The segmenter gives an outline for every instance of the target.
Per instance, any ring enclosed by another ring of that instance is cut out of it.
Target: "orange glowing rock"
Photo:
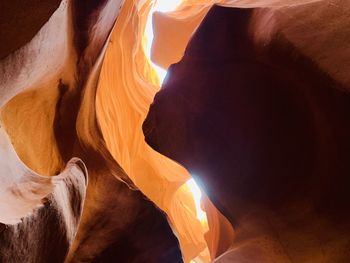
[[[0,98],[1,116],[0,139],[0,239],[0,261],[69,262],[216,262],[248,261],[285,262],[291,258],[297,262],[329,260],[347,262],[350,257],[344,248],[350,237],[348,225],[339,219],[349,219],[348,209],[339,209],[348,204],[348,123],[348,95],[333,88],[348,90],[350,81],[349,47],[350,5],[347,0],[125,0],[78,1],[74,0],[21,1],[14,0],[0,3],[0,71]],[[304,193],[320,193],[321,199],[308,203],[302,198],[292,206],[284,205],[282,210],[273,202],[266,210],[266,200],[277,200],[281,203],[294,196],[304,197]],[[309,185],[303,181],[309,173],[325,176]],[[254,174],[245,181],[235,176],[240,170],[242,175]],[[326,207],[334,212],[335,218],[324,217]],[[193,177],[202,188],[201,193],[189,172],[181,164],[190,169]],[[154,149],[145,142],[142,126],[147,116],[144,128],[146,138]],[[233,126],[226,125],[235,117],[240,116]],[[315,205],[323,214],[312,214]],[[278,238],[272,234],[271,228],[282,235]],[[251,91],[254,103],[246,95]],[[167,69],[169,73],[161,89]]]

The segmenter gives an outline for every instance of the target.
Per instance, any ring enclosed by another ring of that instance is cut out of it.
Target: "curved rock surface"
[[[190,41],[180,62],[170,66],[166,80],[161,90],[157,93],[143,126],[146,141],[156,150],[184,165],[194,176],[216,206],[230,221],[235,229],[236,236],[230,253],[217,262],[347,262],[350,258],[348,249],[350,227],[349,220],[350,184],[349,180],[350,132],[350,87],[345,79],[349,74],[348,65],[343,58],[350,55],[345,47],[350,33],[348,27],[332,26],[332,30],[324,30],[331,27],[322,14],[328,14],[333,20],[334,25],[347,24],[350,20],[343,11],[350,7],[348,1],[321,1],[301,5],[266,8],[233,8],[213,6]]]
[[[122,1],[85,1],[63,0],[57,9],[34,37],[10,54],[0,61],[1,76],[0,81],[2,129],[4,144],[1,150],[1,180],[9,183],[1,184],[1,205],[12,204],[7,211],[1,210],[1,218],[4,223],[9,224],[1,234],[1,262],[7,262],[66,262],[106,262],[119,259],[123,262],[182,262],[182,256],[177,239],[173,233],[165,214],[161,211],[141,193],[112,156],[106,146],[96,117],[95,100],[96,91],[103,59],[112,30],[122,5]],[[84,192],[74,192],[66,181],[60,178],[70,170],[63,170],[65,166],[71,167],[70,160],[78,156],[86,165],[88,180],[85,198],[86,182],[73,176],[77,181],[73,188],[84,189]],[[77,212],[73,223],[69,221],[68,230],[64,225],[65,220],[74,220],[69,213],[70,207]],[[35,206],[48,199],[45,206],[37,210]]]
[[[349,2],[344,0],[184,0],[174,11],[154,14],[154,37],[151,58],[166,70],[172,64],[165,84],[156,97],[144,126],[147,141],[168,158],[149,147],[143,138],[142,125],[155,94],[160,88],[160,79],[148,55],[150,42],[147,47],[150,14],[156,5],[154,0],[104,0],[20,1],[15,0],[0,3],[0,106],[1,114],[0,147],[0,262],[7,262],[203,262],[207,263],[216,258],[216,262],[349,262],[349,228],[349,181],[348,176],[349,134]],[[202,193],[201,208],[189,186],[190,171],[208,194]],[[225,7],[214,6],[196,31],[198,26],[214,3]]]
[[[6,189],[13,196],[1,196],[0,202],[2,216],[7,216],[0,221],[8,225],[1,224],[0,237],[0,254],[1,262],[17,263],[18,262],[63,262],[68,252],[70,246],[75,238],[81,215],[84,203],[87,183],[87,172],[85,167],[81,160],[74,158],[68,164],[66,169],[59,175],[52,177],[46,177],[40,176],[22,167],[18,167],[17,171],[10,170],[18,173],[11,176],[13,179],[16,175],[20,178],[11,189]],[[20,174],[21,170],[26,172]],[[1,171],[4,171],[2,164]],[[10,174],[5,174],[8,178]],[[30,214],[26,213],[30,210]]]

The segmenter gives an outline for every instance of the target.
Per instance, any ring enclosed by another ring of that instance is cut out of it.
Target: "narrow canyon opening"
[[[8,263],[133,262],[137,263],[316,262],[342,263],[350,261],[350,176],[350,45],[350,2],[346,0],[68,0],[27,1],[13,0],[0,3],[0,178],[0,262]]]

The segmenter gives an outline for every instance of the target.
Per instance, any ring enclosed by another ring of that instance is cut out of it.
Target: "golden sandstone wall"
[[[100,74],[96,98],[96,111],[99,124],[108,149],[127,174],[146,196],[158,205],[168,215],[174,230],[179,239],[185,261],[188,262],[198,256],[204,262],[208,262],[230,246],[233,234],[232,228],[227,221],[215,208],[207,198],[203,196],[203,208],[206,213],[206,218],[198,219],[197,213],[192,191],[186,183],[190,178],[188,172],[181,166],[150,148],[145,142],[141,127],[154,96],[161,84],[144,50],[147,39],[144,35],[145,28],[149,14],[156,1],[139,1],[125,0],[110,38]],[[49,45],[50,55],[45,58],[46,53],[41,50],[41,56],[37,56],[40,67],[35,64],[30,67],[25,64],[27,77],[18,73],[25,90],[12,98],[1,110],[2,122],[20,159],[31,169],[41,175],[54,176],[64,169],[65,162],[62,158],[56,137],[55,122],[57,107],[61,95],[56,83],[75,86],[76,82],[76,54],[72,47],[74,39],[72,35],[69,13],[70,4],[61,5],[38,36],[28,45],[40,49],[41,45]],[[155,41],[153,49],[154,61],[166,69],[170,64],[178,61],[181,57],[189,38],[214,1],[186,1],[182,7],[171,14],[155,14]],[[87,105],[92,99],[84,100],[82,107],[84,113],[79,118],[76,128],[81,137],[94,147],[99,144],[98,139],[92,138],[89,132],[90,112],[94,110],[94,105]],[[67,133],[67,129],[63,126],[59,136],[69,143],[71,134]],[[161,42],[167,40],[173,33],[177,33],[170,45]],[[164,29],[164,19],[168,21],[169,35]],[[37,80],[34,73],[46,75],[44,79]],[[54,25],[61,24],[59,33]],[[74,121],[68,127],[74,129]],[[47,69],[46,64],[55,66]],[[73,87],[69,92],[75,93]],[[224,237],[219,235],[225,231]]]
[[[149,13],[156,1],[130,1],[126,0],[113,31],[108,46],[101,71],[96,98],[96,105],[97,117],[108,148],[114,157],[141,191],[167,213],[178,236],[186,262],[200,255],[204,261],[208,262],[226,250],[232,242],[233,236],[233,229],[226,220],[204,196],[203,205],[207,213],[208,222],[200,222],[196,216],[196,210],[190,190],[184,183],[191,177],[184,168],[150,148],[145,142],[141,127],[155,94],[159,90],[161,83],[147,56],[145,49],[147,39],[144,34]],[[180,60],[190,37],[213,4],[218,3],[227,6],[245,7],[268,6],[278,6],[297,3],[295,1],[288,3],[284,1],[228,1],[206,0],[200,1],[184,0],[176,10],[167,14],[159,13],[154,13],[154,41],[152,47],[152,61],[165,69]],[[299,2],[313,2],[316,0],[298,1]],[[225,231],[225,235],[219,234]]]
[[[145,142],[141,127],[154,96],[161,86],[160,80],[147,55],[145,49],[148,40],[144,34],[149,14],[156,1],[146,0],[126,0],[121,10],[108,42],[99,77],[95,104],[94,90],[89,90],[91,97],[83,102],[83,108],[93,111],[96,105],[96,114],[107,148],[126,173],[141,191],[167,213],[175,232],[179,239],[186,263],[198,256],[203,262],[208,262],[227,250],[232,243],[234,233],[230,224],[217,210],[204,194],[202,202],[207,219],[198,219],[197,210],[191,190],[186,183],[190,178],[189,173],[181,166],[150,148]],[[60,95],[56,85],[62,80],[67,85],[75,86],[74,73],[81,74],[86,73],[83,65],[76,66],[76,56],[82,55],[72,50],[73,42],[67,8],[63,6],[48,22],[48,30],[39,44],[53,45],[48,55],[41,50],[42,57],[40,62],[44,62],[46,57],[55,66],[49,70],[36,67],[41,63],[36,64],[21,76],[25,81],[22,88],[30,89],[16,96],[2,108],[2,122],[20,159],[30,168],[43,175],[55,175],[63,170],[65,162],[59,152],[53,128],[56,102]],[[179,61],[191,36],[211,6],[216,2],[226,6],[247,7],[278,7],[300,3],[316,2],[318,0],[272,0],[268,1],[240,0],[225,1],[205,0],[184,0],[176,10],[167,14],[154,13],[154,41],[152,47],[152,61],[166,70],[170,65]],[[304,38],[308,41],[299,41],[297,31],[286,30],[286,35],[291,39],[326,70],[338,78],[340,82],[348,83],[347,70],[337,70],[332,60],[334,56],[322,57],[323,42],[311,41],[312,35]],[[91,116],[81,118],[76,127],[82,138],[98,149],[100,141],[92,137],[88,130],[81,124]],[[44,79],[37,80],[30,74],[41,71],[46,74]],[[103,45],[97,48],[93,44],[91,49],[96,48],[95,61],[98,55],[103,54]],[[330,52],[347,50],[343,48],[335,49],[331,44]],[[61,24],[59,32],[55,24]],[[45,37],[51,36],[50,41],[46,41]],[[331,24],[327,31],[332,32]],[[285,22],[289,19],[278,18]],[[84,68],[78,72],[78,66]],[[301,12],[301,18],[306,19]],[[94,71],[99,71],[97,66]],[[110,24],[115,21],[111,19]]]
[[[203,198],[208,219],[208,223],[198,220],[192,194],[185,183],[191,178],[187,171],[181,166],[150,148],[145,142],[141,127],[154,96],[161,86],[156,72],[150,63],[145,53],[144,47],[145,41],[144,33],[148,15],[152,6],[152,1],[126,1],[113,31],[102,67],[96,99],[97,116],[107,145],[113,156],[143,193],[167,213],[180,242],[186,262],[200,255],[203,261],[207,262],[218,253],[225,251],[231,243],[233,232],[231,227],[210,202],[207,198]],[[193,31],[209,9],[210,4],[203,3],[199,4],[189,1],[188,6],[168,15],[156,13],[155,26],[155,45],[152,50],[157,50],[155,61],[165,67],[179,59]],[[164,32],[163,24],[156,22],[163,22],[163,16],[168,22],[169,33],[163,38],[167,40],[173,34],[171,42],[162,43],[161,37]],[[220,240],[219,231],[225,231],[227,235],[224,240]]]
[[[179,238],[186,262],[200,254],[206,263],[226,250],[232,242],[233,236],[233,229],[226,220],[215,208],[208,199],[204,197],[203,205],[207,213],[209,226],[200,223],[196,216],[196,210],[193,203],[193,197],[185,183],[191,177],[184,168],[153,150],[145,143],[141,128],[144,119],[155,94],[160,88],[160,83],[156,72],[150,62],[145,50],[147,39],[144,34],[149,13],[156,1],[146,0],[142,1],[126,1],[114,29],[103,64],[96,101],[97,115],[107,145],[113,156],[120,164],[134,182],[146,195],[168,214],[175,230]],[[319,0],[287,1],[253,1],[235,0],[229,1],[207,0],[184,0],[174,11],[167,13],[156,12],[153,16],[153,23],[154,37],[151,56],[153,62],[165,69],[180,60],[191,36],[213,4],[236,7],[277,7],[315,2]],[[225,231],[225,235],[220,235],[221,231]],[[210,253],[205,252],[207,247]]]

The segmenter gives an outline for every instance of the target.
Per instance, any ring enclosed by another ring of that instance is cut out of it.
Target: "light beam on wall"
[[[148,15],[147,21],[144,34],[145,41],[144,42],[144,48],[146,56],[157,74],[160,82],[160,84],[162,84],[165,78],[167,71],[164,69],[155,64],[151,61],[151,49],[154,36],[153,29],[152,21],[153,13],[156,12],[169,12],[173,11],[181,4],[183,0],[156,0],[153,5]]]
[[[170,12],[175,10],[184,0],[155,0],[148,15],[143,38],[143,48],[146,56],[150,64],[153,68],[158,77],[160,86],[161,86],[163,82],[167,72],[166,70],[160,67],[151,61],[151,53],[152,43],[154,38],[153,27],[153,23],[152,21],[154,12]],[[196,212],[196,216],[198,220],[206,231],[208,230],[208,225],[206,212],[202,210],[201,205],[201,200],[202,194],[200,189],[193,178],[191,178],[184,184],[189,190],[192,195],[195,204]],[[201,255],[197,255],[199,256],[194,259],[189,263],[203,263]],[[209,253],[208,248],[202,252]]]
[[[158,66],[151,61],[151,49],[154,36],[153,29],[152,20],[154,12],[170,12],[175,10],[184,0],[159,0],[155,1],[148,15],[148,16],[144,33],[145,42],[144,40],[144,48],[146,56],[157,74],[161,85],[162,84],[167,72],[166,70]],[[190,190],[193,196],[195,202],[197,215],[197,219],[202,222],[206,222],[207,218],[206,219],[206,214],[201,208],[201,196],[202,194],[200,189],[193,178],[190,178],[186,183],[186,185]]]
[[[202,210],[201,205],[201,200],[202,194],[200,189],[193,178],[190,178],[186,183],[186,185],[190,190],[193,196],[195,202],[197,217],[197,219],[201,221],[202,222],[207,220],[206,213]]]

